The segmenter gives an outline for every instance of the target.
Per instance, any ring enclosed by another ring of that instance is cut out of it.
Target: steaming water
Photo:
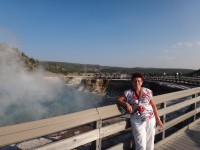
[[[19,51],[12,47],[4,44],[0,44],[0,108],[0,126],[4,126],[14,124],[35,120],[56,116],[74,112],[86,109],[103,105],[103,101],[102,97],[91,93],[78,91],[74,86],[70,86],[66,85],[63,81],[56,77],[51,80],[47,79],[44,74],[42,70],[35,71],[31,73],[27,71],[27,70],[20,56],[21,55]]]
[[[78,91],[73,87],[65,85],[62,88],[54,99],[45,99],[38,101],[31,101],[21,100],[21,102],[14,102],[9,104],[4,110],[4,111],[3,115],[0,115],[0,124],[1,126],[20,123],[35,120],[52,117],[70,113],[95,107],[99,107],[99,106],[103,105],[102,97],[91,93],[81,92]]]

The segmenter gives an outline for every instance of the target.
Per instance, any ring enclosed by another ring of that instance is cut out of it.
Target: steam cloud
[[[54,78],[54,80],[45,79],[43,71],[28,72],[20,56],[22,54],[14,48],[5,44],[0,44],[0,126],[4,126],[28,121],[41,119],[73,112],[80,110],[85,109],[89,102],[93,106],[98,106],[101,102],[101,98],[96,96],[78,92],[73,88],[68,86],[62,81],[58,78]],[[87,101],[83,103],[84,100],[88,100]]]

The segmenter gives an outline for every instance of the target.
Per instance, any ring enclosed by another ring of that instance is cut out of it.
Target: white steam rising
[[[72,88],[68,87],[62,81],[58,79],[53,82],[46,79],[43,74],[41,70],[33,73],[28,72],[20,56],[22,54],[14,48],[5,44],[0,44],[0,126],[19,123],[27,121],[35,120],[43,118],[46,118],[71,112],[77,111],[88,105],[87,103],[84,107],[82,103],[83,99],[87,99],[87,102],[92,103],[93,99],[87,95],[83,93],[79,93]],[[98,105],[98,98],[100,101],[100,98],[95,97],[95,104],[93,105]]]

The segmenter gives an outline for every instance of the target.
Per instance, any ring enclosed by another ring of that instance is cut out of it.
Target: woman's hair
[[[142,79],[143,82],[144,78],[142,74],[138,73],[133,73],[131,79],[132,81],[134,78],[138,78],[137,77]]]

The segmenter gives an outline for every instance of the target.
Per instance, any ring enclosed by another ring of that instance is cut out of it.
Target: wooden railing
[[[153,76],[155,77],[150,76],[146,76],[145,79],[145,80],[152,81],[157,81],[170,82],[185,84],[195,85],[199,86],[200,84],[200,78],[198,77],[193,77],[181,76],[177,77],[173,76]]]
[[[111,124],[105,125],[102,123],[106,120],[116,118],[122,118],[126,114],[116,105],[112,105],[108,106],[96,108],[61,116],[47,119],[46,119],[4,127],[0,127],[0,147],[36,138],[41,137],[62,131],[67,130],[88,124],[95,124],[95,126],[90,130],[86,132],[45,145],[35,149],[42,150],[48,150],[52,149],[56,150],[61,149],[72,149],[92,142],[96,143],[95,149],[102,149],[102,139],[107,137],[121,132],[125,130],[130,130],[130,126],[128,126],[128,119],[124,120],[121,120]],[[200,101],[200,87],[192,89],[155,96],[156,105],[157,104],[159,108],[160,106],[159,113],[164,124],[164,129],[161,131],[156,130],[156,134],[162,134],[162,139],[166,138],[165,134],[166,130],[187,119],[191,117],[194,122],[197,118],[196,115],[200,113],[200,109],[197,105]],[[190,106],[190,110],[183,114],[169,121],[166,120],[166,115],[168,114],[186,107],[186,106]],[[123,147],[124,143],[118,143],[118,144],[107,149],[114,149],[118,148]],[[177,101],[179,99],[185,99],[180,102],[174,104],[174,101]]]

